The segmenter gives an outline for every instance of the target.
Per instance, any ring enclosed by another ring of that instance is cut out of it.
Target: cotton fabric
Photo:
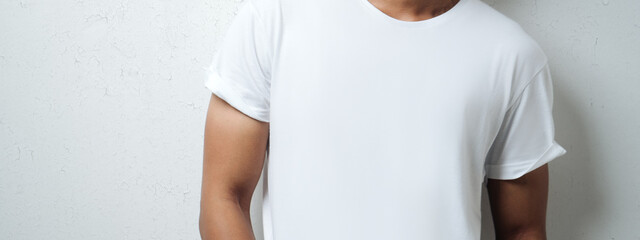
[[[258,121],[269,122],[269,146],[264,168],[263,221],[265,240],[416,239],[480,239],[481,209],[481,191],[486,179],[515,179],[565,154],[566,150],[554,139],[553,102],[553,85],[548,58],[535,40],[517,23],[479,0],[461,0],[445,13],[423,21],[404,21],[390,17],[366,0],[245,0],[231,23],[209,67],[204,85],[239,111]]]

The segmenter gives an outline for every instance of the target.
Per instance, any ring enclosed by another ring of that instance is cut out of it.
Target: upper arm
[[[242,197],[241,202],[247,205],[259,178],[265,156],[269,132],[270,112],[270,80],[273,51],[272,44],[273,34],[256,5],[254,0],[250,0],[242,3],[223,36],[222,40],[207,70],[208,75],[203,84],[212,92],[206,120],[205,133],[203,187],[203,194],[232,194],[228,197]]]
[[[533,239],[546,239],[546,213],[548,193],[548,164],[545,164],[532,171],[516,179],[505,180],[495,179],[488,179],[487,183],[487,187],[496,235],[496,239],[522,239],[520,238],[514,238],[520,234],[530,234],[535,235]]]
[[[504,61],[506,75],[502,76],[509,85],[509,96],[501,122],[485,158],[485,170],[492,214],[498,239],[510,239],[514,233],[521,233],[525,232],[539,234],[534,238],[525,239],[544,239],[546,209],[548,185],[548,163],[568,152],[555,139],[555,128],[552,110],[553,106],[553,83],[548,59],[538,44],[527,35],[518,35],[524,37],[514,42],[513,47],[506,48],[510,52]]]
[[[257,120],[242,113],[214,94],[211,95],[205,126],[202,195],[204,202],[215,197],[228,197],[233,198],[248,207],[254,190],[260,177],[266,152],[267,143],[269,136],[269,123]]]
[[[211,96],[205,124],[201,206],[201,232],[209,236],[223,237],[219,234],[236,238],[249,239],[252,231],[249,221],[251,199],[262,171],[268,145],[270,120],[271,64],[273,57],[273,34],[264,18],[264,8],[258,9],[253,0],[243,2],[227,30],[207,70],[208,74],[204,84],[211,92]]]
[[[485,164],[486,168],[487,186],[497,239],[511,239],[518,234],[527,233],[536,235],[535,239],[545,239],[545,222],[548,186],[548,163],[566,153],[565,149],[555,141],[555,131],[552,111],[553,99],[552,83],[548,64],[545,64],[527,83],[513,101],[505,115],[499,131],[491,148],[487,155]]]
[[[545,239],[545,225],[548,185],[548,163],[566,153],[565,149],[555,141],[555,132],[552,112],[553,98],[552,85],[549,67],[545,64],[519,93],[506,113],[499,132],[487,156],[486,161],[487,186],[497,239],[520,239],[516,237],[520,234],[526,233],[535,235],[535,237],[522,239]]]

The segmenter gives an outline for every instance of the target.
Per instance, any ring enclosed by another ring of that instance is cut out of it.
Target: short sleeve
[[[257,120],[269,123],[270,99],[270,71],[272,51],[271,46],[271,37],[267,35],[268,32],[252,0],[245,0],[229,26],[218,50],[213,56],[213,60],[209,66],[204,84],[210,91],[244,114]]]
[[[486,177],[494,179],[516,179],[566,153],[565,149],[554,140],[554,122],[552,114],[553,96],[553,89],[549,66],[545,64],[531,79],[518,96],[512,102],[506,112],[498,133],[485,159]]]

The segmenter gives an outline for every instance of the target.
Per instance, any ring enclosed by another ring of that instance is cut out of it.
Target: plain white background
[[[0,239],[199,239],[198,224],[204,120],[210,93],[203,85],[207,67],[241,1],[223,0],[176,1],[124,0],[101,1],[97,0],[1,0],[0,5]],[[636,0],[484,0],[489,4],[520,23],[540,44],[548,55],[554,79],[556,139],[569,153],[550,163],[550,193],[548,211],[548,239],[640,239],[640,73],[640,2]],[[258,239],[262,239],[260,207],[262,179],[255,193],[252,208],[254,228]],[[483,208],[483,240],[491,239],[493,233],[485,190]]]

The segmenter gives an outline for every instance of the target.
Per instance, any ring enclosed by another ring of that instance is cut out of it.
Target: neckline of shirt
[[[457,3],[451,8],[447,11],[437,16],[428,19],[417,21],[408,21],[397,19],[386,14],[379,9],[368,0],[357,0],[360,2],[376,17],[382,19],[382,20],[394,25],[408,27],[423,27],[434,26],[442,23],[448,21],[458,15],[462,7],[472,0],[461,0]]]

